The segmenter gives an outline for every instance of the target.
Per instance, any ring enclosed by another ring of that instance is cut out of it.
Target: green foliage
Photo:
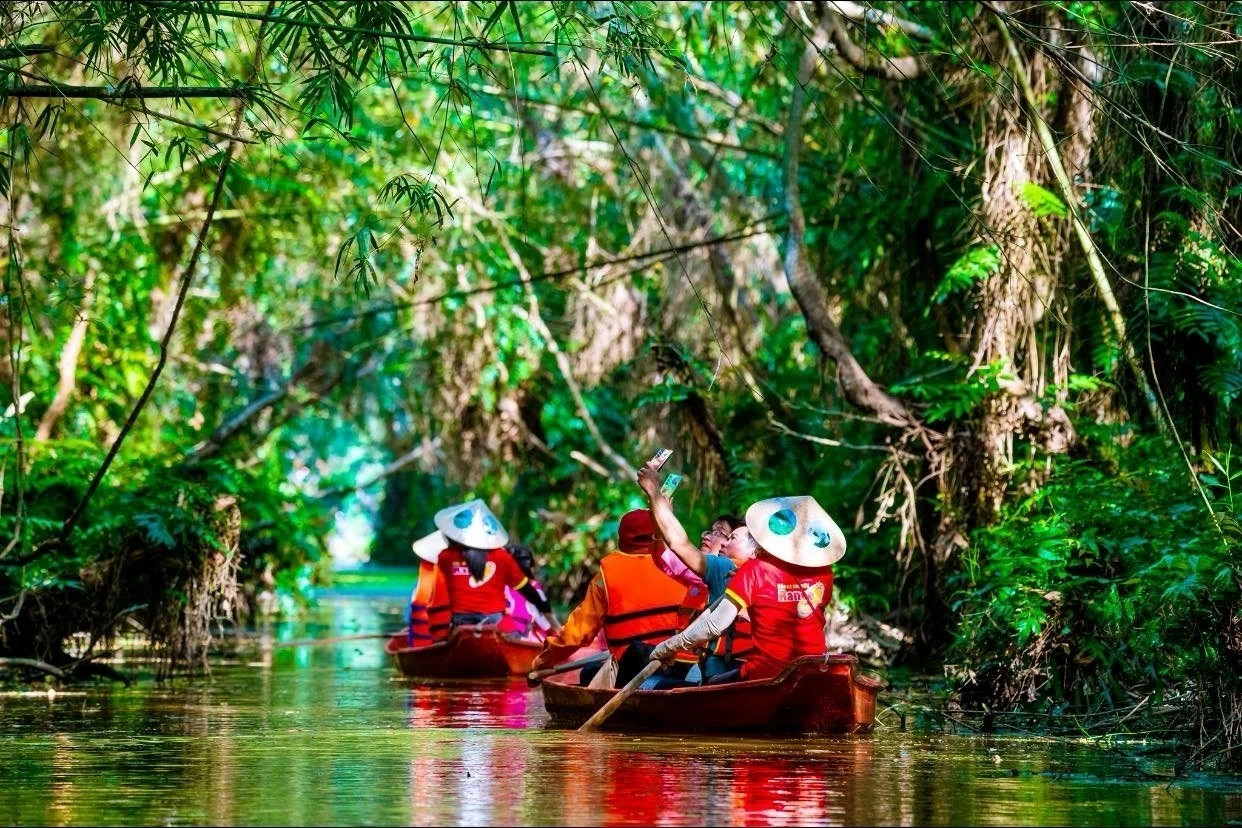
[[[1058,3],[1024,10],[1016,48],[1036,68],[1053,137],[1091,168],[1069,171],[1135,347],[1202,468],[1216,521],[1205,517],[1179,458],[1162,449],[1058,195],[1041,185],[1043,160],[1014,156],[1013,67],[977,45],[996,36],[994,17],[976,4],[903,3],[886,10],[929,31],[849,23],[845,30],[869,56],[925,58],[925,72],[900,84],[866,76],[835,55],[806,84],[799,173],[807,283],[823,288],[829,325],[810,315],[781,272],[789,224],[784,140],[806,38],[799,16],[780,4],[307,2],[247,5],[184,2],[23,5],[22,42],[56,43],[56,51],[0,62],[8,88],[44,82],[105,87],[97,98],[9,98],[12,121],[0,137],[0,177],[19,231],[6,265],[0,331],[20,346],[0,366],[0,411],[20,385],[27,466],[15,482],[16,418],[0,420],[4,491],[0,530],[15,531],[14,502],[28,506],[19,543],[26,550],[58,531],[162,357],[167,369],[70,544],[25,569],[0,566],[5,596],[37,583],[82,589],[83,574],[123,543],[169,557],[210,546],[214,530],[203,514],[220,494],[240,499],[244,580],[254,585],[269,567],[280,591],[312,586],[347,518],[374,517],[371,559],[403,562],[439,505],[486,496],[516,537],[533,544],[560,599],[569,599],[614,541],[618,517],[643,500],[612,458],[638,463],[660,444],[674,447],[678,511],[692,535],[714,516],[779,493],[812,492],[851,534],[836,580],[848,606],[914,626],[947,578],[961,617],[936,617],[928,638],[957,635],[956,657],[972,669],[1003,664],[1011,696],[1095,705],[1083,688],[1180,679],[1223,663],[1208,638],[1230,594],[1237,547],[1231,457],[1242,385],[1242,276],[1233,235],[1239,119],[1235,85],[1210,45],[1234,23],[1212,4],[1177,4],[1175,18],[1132,4]],[[265,55],[245,90],[245,124],[183,313],[167,354],[156,353],[189,250],[194,246],[261,27]],[[1037,31],[1087,32],[1108,81],[1092,86],[1093,131],[1065,129],[1080,95]],[[830,327],[869,379],[916,412],[925,431],[877,423]],[[976,426],[1021,387],[1041,396],[998,445]],[[51,416],[72,332],[87,319],[64,414]],[[1056,457],[1039,413],[1066,413],[1078,442]],[[978,492],[970,468],[984,457],[1015,477]],[[135,98],[162,85],[221,87],[210,97]],[[993,525],[952,525],[978,503],[997,503]],[[938,559],[964,532],[971,550]],[[42,418],[54,419],[49,440],[31,438]],[[985,300],[1013,314],[986,320]],[[1032,272],[995,274],[1021,259]],[[960,475],[959,495],[940,488]]]
[[[1068,217],[1068,209],[1062,200],[1055,194],[1043,187],[1033,182],[1027,181],[1022,184],[1019,193],[1020,197],[1036,216],[1041,217],[1054,216],[1060,218]]]
[[[993,703],[1071,704],[1076,710],[1117,703],[1123,690],[1142,686],[1169,693],[1185,681],[1219,669],[1222,642],[1216,635],[1242,588],[1242,559],[1233,501],[1242,473],[1225,458],[1211,458],[1218,475],[1205,477],[1215,519],[1185,474],[1180,458],[1160,439],[1144,439],[1130,446],[1116,467],[1098,459],[1059,462],[1050,480],[1029,496],[1007,508],[996,524],[975,532],[961,573],[953,576],[954,606],[962,618],[951,659],[976,674],[989,664],[998,665],[1002,674]],[[1218,532],[1214,519],[1231,529]]]
[[[1006,366],[999,362],[983,366],[972,372],[968,372],[967,360],[963,357],[936,351],[931,351],[924,355],[931,360],[945,364],[944,368],[894,383],[893,390],[925,403],[924,416],[931,423],[962,420],[972,415],[986,398],[999,390],[1001,381],[1011,376]]]
[[[949,267],[932,296],[932,302],[942,303],[950,296],[968,291],[980,282],[999,271],[1001,265],[999,249],[994,245],[971,248]]]

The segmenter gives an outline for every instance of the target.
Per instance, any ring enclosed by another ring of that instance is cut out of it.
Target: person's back
[[[540,611],[551,612],[546,597],[529,586],[529,581],[512,557],[503,547],[508,541],[508,535],[481,499],[443,509],[435,515],[434,522],[449,544],[439,555],[437,564],[447,583],[452,625],[497,624],[506,610],[505,588],[511,587],[533,602]]]
[[[452,543],[441,555],[439,565],[448,584],[453,624],[497,623],[506,609],[505,587],[519,589],[529,582],[505,549],[480,549]]]
[[[506,605],[505,613],[499,624],[501,631],[523,637],[530,641],[541,643],[555,626],[554,619],[551,614],[545,614],[539,611],[534,604],[510,586],[505,588]],[[512,543],[506,547],[524,575],[530,580],[530,586],[546,596],[536,577],[534,556],[529,546],[519,543]]]
[[[583,600],[571,613],[560,633],[547,638],[544,651],[537,657],[534,669],[558,663],[580,647],[588,645],[602,629],[612,660],[608,670],[616,669],[615,683],[622,683],[642,669],[653,646],[683,627],[686,619],[681,610],[687,589],[658,570],[650,555],[655,526],[649,510],[635,510],[622,517],[618,532],[618,551],[606,554],[600,563],[600,571],[591,582]],[[584,670],[583,677],[585,684],[595,673]]]
[[[411,647],[426,646],[447,639],[451,627],[448,588],[442,572],[437,565],[440,552],[446,547],[447,539],[437,531],[413,542],[413,550],[419,562],[417,581],[412,591],[408,612],[407,644]]]
[[[607,611],[603,621],[603,629],[609,650],[619,659],[627,647],[635,643],[655,645],[684,626],[680,610],[687,590],[656,567],[646,550],[638,553],[618,551],[605,556],[600,563],[600,575],[606,595]]]
[[[774,677],[794,658],[825,654],[824,615],[831,601],[833,579],[831,569],[798,567],[764,553],[742,566],[731,580],[725,595],[749,613],[752,649],[740,669],[740,677],[744,680]]]
[[[426,646],[447,638],[450,627],[450,607],[447,585],[439,568],[433,563],[420,559],[417,583],[412,591],[409,609],[408,644],[412,647]]]

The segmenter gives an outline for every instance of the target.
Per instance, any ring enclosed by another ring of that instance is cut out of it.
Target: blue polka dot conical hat
[[[437,562],[439,555],[448,545],[448,540],[441,531],[437,530],[430,534],[416,540],[412,544],[414,554],[419,558],[433,564]]]
[[[462,545],[486,550],[502,547],[508,542],[508,535],[495,516],[480,498],[468,502],[448,507],[437,512],[433,519],[437,528],[445,537]]]
[[[746,525],[752,536],[763,549],[778,559],[797,566],[808,567],[823,567],[836,563],[846,552],[846,543],[843,533],[824,509],[810,496],[794,496],[767,499],[751,504],[745,515]]]

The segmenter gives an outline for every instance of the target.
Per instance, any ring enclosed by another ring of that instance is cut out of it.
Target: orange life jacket
[[[617,658],[631,643],[642,642],[654,645],[681,631],[689,621],[689,615],[680,611],[687,592],[686,588],[659,570],[648,554],[632,554],[617,552],[605,556],[600,564],[607,601],[607,612],[603,621],[603,630],[610,652]]]
[[[435,564],[423,561],[420,565],[417,585],[411,597],[408,639],[410,647],[426,646],[447,638],[450,628],[451,615],[447,589],[442,572]]]

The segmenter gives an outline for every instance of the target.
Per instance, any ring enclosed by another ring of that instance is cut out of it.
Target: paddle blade
[[[661,668],[661,662],[653,660],[640,672],[578,729],[579,732],[594,732],[634,693],[643,682]]]

